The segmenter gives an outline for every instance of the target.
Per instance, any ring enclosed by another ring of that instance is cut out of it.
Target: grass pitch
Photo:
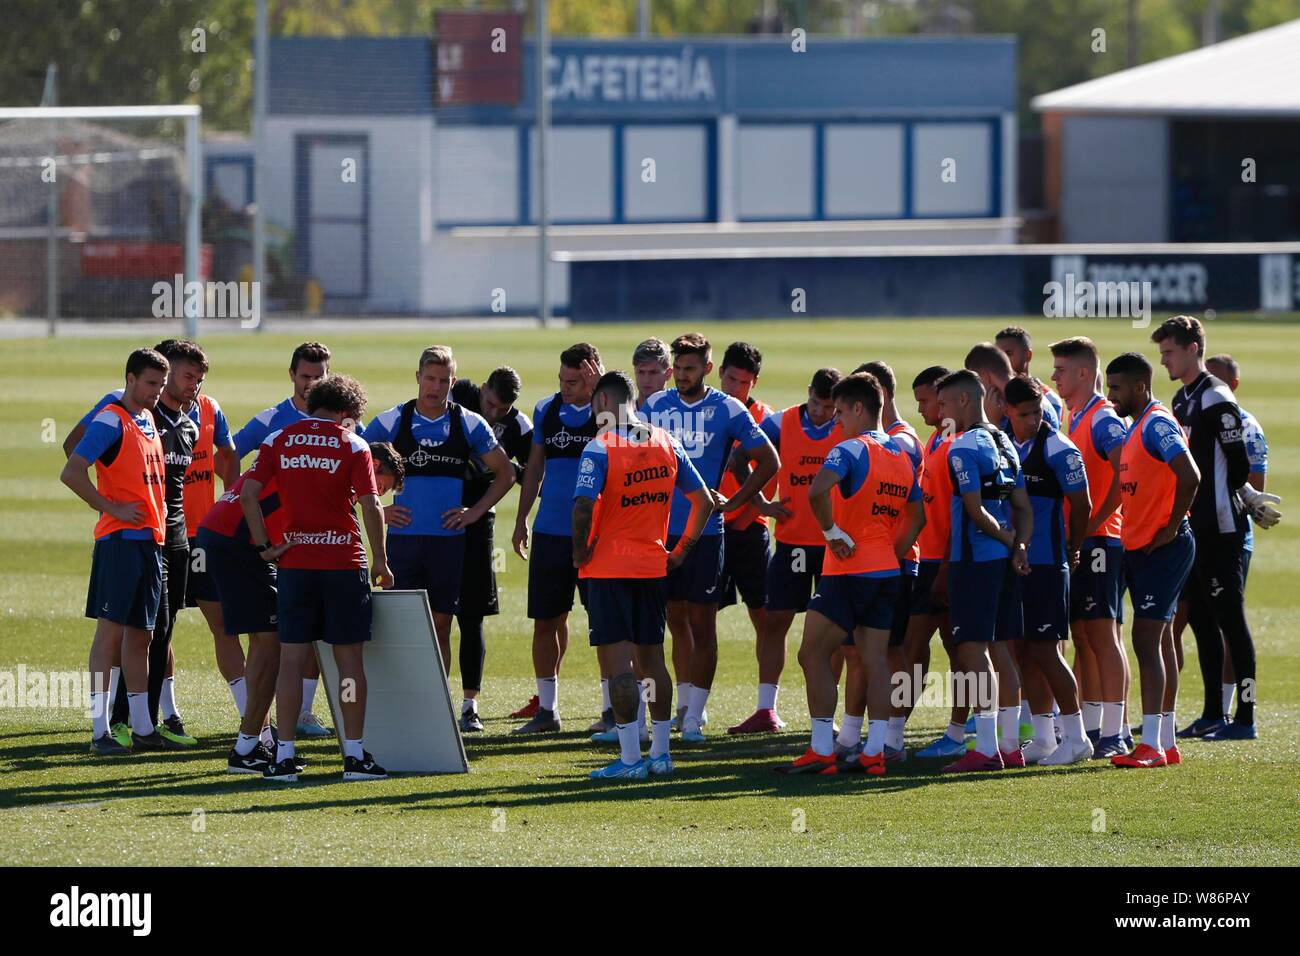
[[[800,625],[796,621],[779,706],[791,729],[776,737],[728,739],[724,729],[753,710],[756,678],[752,630],[742,609],[725,610],[719,621],[720,666],[711,700],[708,746],[674,746],[678,772],[668,780],[629,785],[596,785],[586,773],[612,757],[581,733],[600,708],[595,659],[585,641],[585,615],[575,609],[560,688],[564,735],[545,739],[512,739],[507,715],[533,693],[523,562],[509,553],[501,580],[502,615],[487,621],[488,658],[481,709],[488,732],[465,742],[473,770],[467,775],[400,777],[366,785],[340,783],[335,740],[300,745],[313,762],[300,786],[283,788],[224,774],[224,759],[236,726],[233,704],[213,661],[211,638],[197,611],[184,611],[177,628],[177,696],[188,727],[203,743],[185,753],[97,760],[88,755],[89,723],[79,710],[0,707],[0,858],[15,864],[115,865],[186,864],[820,864],[1294,865],[1298,862],[1300,747],[1293,729],[1300,718],[1300,602],[1292,570],[1300,560],[1300,424],[1293,418],[1300,325],[1221,317],[1209,326],[1210,349],[1232,351],[1244,366],[1240,400],[1262,422],[1272,448],[1269,487],[1283,496],[1289,521],[1258,536],[1248,601],[1259,656],[1261,740],[1253,743],[1187,744],[1183,766],[1146,774],[1122,772],[1102,763],[948,779],[914,758],[882,779],[782,777],[770,769],[806,746],[807,713],[795,657]],[[93,625],[83,614],[94,515],[58,482],[62,438],[93,401],[120,384],[125,354],[141,342],[119,340],[10,340],[0,347],[0,672],[83,670]],[[563,330],[411,333],[320,332],[335,352],[334,368],[360,377],[370,392],[370,415],[409,397],[418,351],[438,340],[454,346],[463,376],[481,380],[496,364],[511,363],[524,377],[523,409],[553,391],[559,350],[583,338],[599,345],[607,367],[627,367],[633,344],[653,333],[669,340],[694,322],[667,326],[585,326]],[[959,365],[967,347],[1008,323],[982,320],[705,324],[718,356],[729,341],[747,339],[762,348],[767,362],[756,394],[777,407],[797,402],[814,368],[884,357],[904,384],[927,364]],[[234,427],[286,395],[288,354],[304,336],[272,333],[209,337],[212,368],[205,389],[222,403]],[[1107,357],[1133,348],[1155,357],[1147,333],[1121,321],[1029,321],[1040,351],[1032,369],[1045,379],[1051,368],[1046,343],[1069,334],[1091,334]],[[931,740],[947,720],[944,711],[923,708],[908,726],[909,748]],[[1180,723],[1199,709],[1200,679],[1190,633]],[[512,492],[498,512],[498,544],[508,549],[517,496]],[[900,409],[925,433],[904,388]],[[1157,396],[1168,400],[1174,389],[1158,368]]]

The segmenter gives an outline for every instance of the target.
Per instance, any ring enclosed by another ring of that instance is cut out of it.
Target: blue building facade
[[[779,245],[982,243],[1015,241],[1016,49],[1014,39],[1000,37],[849,40],[811,36],[801,52],[789,38],[553,41],[546,70],[551,116],[549,209],[557,252]],[[271,41],[268,215],[295,236],[299,268],[322,282],[328,303],[364,311],[459,313],[526,311],[536,307],[535,51],[528,40],[523,51],[523,97],[517,106],[437,107],[437,60],[429,37],[408,38],[279,38]],[[568,302],[568,267],[555,263],[553,284],[561,311]],[[351,159],[355,178],[338,180]]]

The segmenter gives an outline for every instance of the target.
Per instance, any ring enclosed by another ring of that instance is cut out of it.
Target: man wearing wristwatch
[[[940,417],[951,422],[956,433],[947,458],[952,481],[952,527],[949,549],[948,604],[959,679],[974,692],[976,748],[942,769],[946,772],[967,772],[1025,766],[1019,746],[1020,682],[1010,643],[1023,637],[1020,578],[1029,574],[1028,545],[1033,529],[1033,511],[1017,453],[1005,434],[990,424],[987,413],[990,398],[976,373],[963,368],[937,381]]]

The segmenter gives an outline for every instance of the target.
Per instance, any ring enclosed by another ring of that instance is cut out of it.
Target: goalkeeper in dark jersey
[[[1189,622],[1195,635],[1205,691],[1203,715],[1181,731],[1178,736],[1222,740],[1254,739],[1257,735],[1254,714],[1257,688],[1255,650],[1245,611],[1244,578],[1248,516],[1261,528],[1270,528],[1280,520],[1279,497],[1255,490],[1248,482],[1250,463],[1241,412],[1229,387],[1206,370],[1204,329],[1198,319],[1183,315],[1169,318],[1152,335],[1171,380],[1183,382],[1171,404],[1174,415],[1182,427],[1202,479],[1190,510],[1190,522],[1197,541],[1196,561],[1184,594],[1189,604]],[[1223,708],[1220,684],[1226,643],[1237,683],[1238,704],[1235,719],[1229,722]]]

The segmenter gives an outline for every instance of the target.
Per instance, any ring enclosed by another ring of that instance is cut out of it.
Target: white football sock
[[[277,745],[276,752],[276,762],[279,763],[287,759],[291,759],[295,757],[295,741],[291,740],[280,740]]]
[[[842,720],[839,733],[835,740],[841,747],[850,748],[855,746],[861,741],[861,731],[864,721],[864,716],[854,716],[846,714]]]
[[[638,763],[641,759],[639,726],[634,722],[628,723],[616,723],[615,727],[619,740],[622,762],[629,765]]]
[[[1225,718],[1229,716],[1231,711],[1236,685],[1232,683],[1221,683],[1222,703],[1222,707]]]
[[[976,734],[976,750],[986,756],[993,756],[998,752],[997,735],[998,713],[992,712],[975,714]]]
[[[1032,709],[1027,699],[1022,701],[1019,713],[1019,721],[1022,723],[1031,723],[1033,716]]]
[[[811,746],[814,752],[821,756],[828,756],[832,754],[834,741],[833,716],[823,718],[812,718],[812,725]]]
[[[108,709],[110,714],[115,704],[117,691],[120,679],[120,667],[115,666],[111,668],[109,681],[109,685],[107,689],[108,695]]]
[[[1034,728],[1034,739],[1046,746],[1054,746],[1056,737],[1051,713],[1042,715],[1034,715],[1030,718]]]
[[[1062,714],[1060,718],[1063,741],[1078,743],[1087,738],[1081,711],[1077,711],[1072,714]]]
[[[1175,735],[1175,712],[1162,712],[1161,717],[1160,744],[1161,748],[1166,750],[1174,746],[1176,742]]]
[[[903,749],[904,743],[904,729],[907,718],[902,716],[891,717],[887,721],[888,730],[887,743],[890,747],[897,749]]]
[[[758,686],[758,710],[764,710],[768,709],[775,710],[779,686],[777,684],[767,683],[760,683]]]
[[[552,677],[538,678],[536,680],[540,708],[553,712],[557,711],[558,697],[558,675]]]
[[[1003,753],[1012,753],[1020,747],[1019,737],[1020,709],[1018,705],[999,708],[998,714],[999,746]]]
[[[149,714],[147,692],[132,693],[128,692],[128,704],[132,731],[141,736],[146,736],[153,733],[155,728]]]
[[[1084,723],[1086,731],[1100,731],[1102,720],[1102,716],[1103,706],[1101,702],[1085,701],[1082,708]]]
[[[261,729],[258,739],[269,748],[275,748],[276,742],[269,725]]]
[[[111,708],[111,694],[107,691],[91,691],[90,700],[92,715],[92,731],[94,739],[98,739],[108,733]]]
[[[611,709],[611,704],[608,679],[600,679],[602,706],[602,711]]]
[[[950,722],[945,732],[945,736],[956,742],[963,742],[965,738],[965,729],[964,724],[952,722]]]
[[[240,718],[244,716],[247,703],[247,690],[245,678],[241,676],[233,681],[227,682]]]
[[[652,720],[652,738],[650,752],[652,759],[668,754],[671,726],[671,720]]]
[[[1160,744],[1160,734],[1162,718],[1160,714],[1144,714],[1142,725],[1142,741],[1152,747],[1159,749],[1163,749]]]
[[[676,685],[676,697],[678,709],[684,708],[689,705],[691,684],[690,682],[678,682]]]
[[[863,753],[868,756],[873,756],[881,754],[886,744],[887,736],[889,732],[889,720],[870,719],[868,723],[868,734],[866,743],[864,744]]]
[[[259,742],[259,737],[249,735],[239,732],[234,748],[235,752],[241,756],[246,756],[254,750]]]
[[[687,712],[683,722],[683,729],[699,730],[702,726],[703,713],[710,693],[710,689],[696,686],[692,684],[690,690],[690,695]]]
[[[180,716],[175,702],[174,689],[174,677],[166,677],[163,681],[159,701],[160,714],[163,719]]]
[[[311,713],[313,709],[314,698],[316,691],[319,679],[308,679],[304,678],[302,681],[302,703],[299,711],[303,714]]]
[[[347,740],[346,738],[343,742],[344,753],[345,757],[351,757],[361,761],[364,757],[363,741],[359,739],[355,740]]]
[[[462,702],[462,714],[473,713],[477,713],[477,702],[476,698],[464,698]]]
[[[1102,720],[1100,728],[1101,737],[1118,736],[1123,736],[1123,701],[1115,702],[1102,702]]]

